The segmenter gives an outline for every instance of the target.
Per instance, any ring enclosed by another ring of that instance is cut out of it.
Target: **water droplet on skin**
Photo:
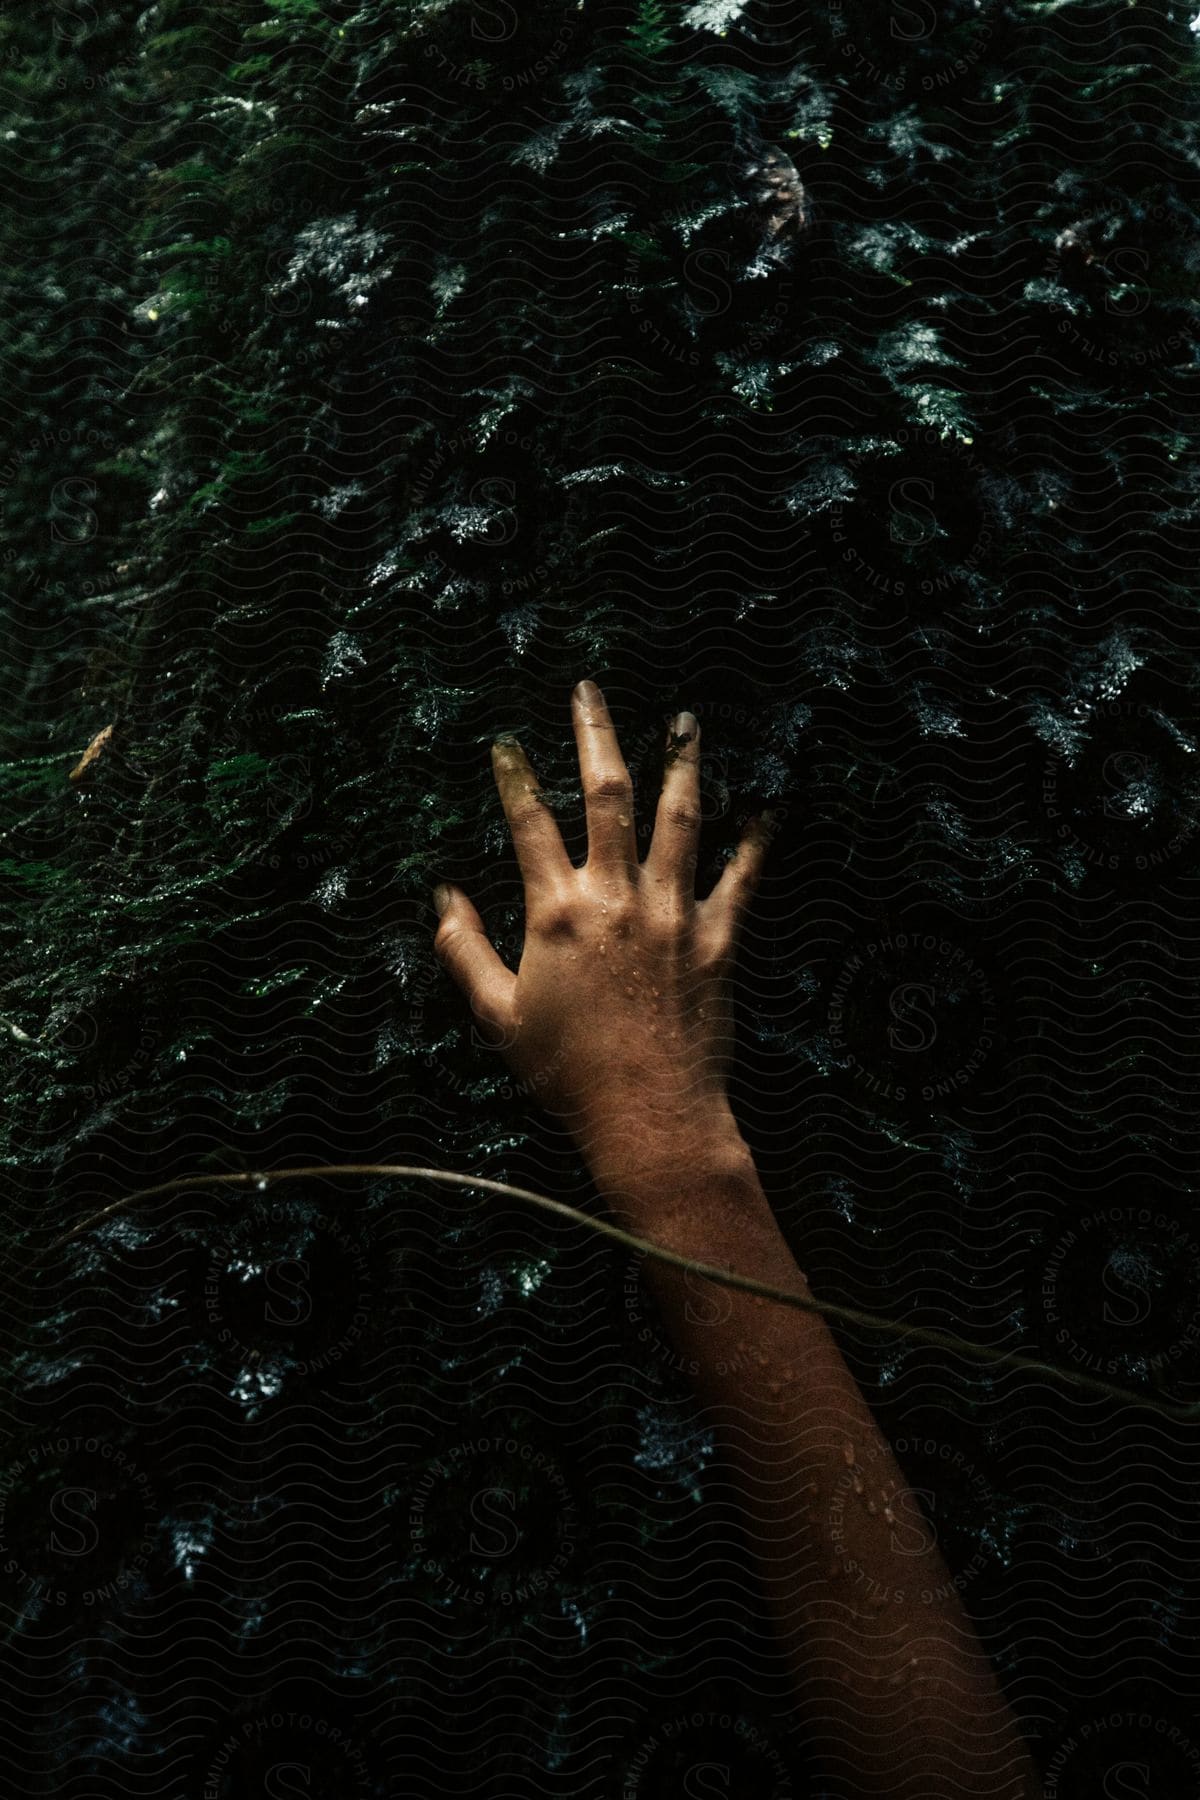
[[[258,1191],[266,1191],[269,1185],[267,1179],[259,1177],[255,1182],[255,1186]]]
[[[620,826],[624,828],[628,827],[630,823],[630,818],[624,814],[617,814],[617,820]]]
[[[631,985],[626,985],[625,991],[628,996],[633,996],[635,993],[635,988]]]
[[[856,1472],[853,1477],[853,1491],[857,1494],[862,1494],[864,1485],[860,1475]]]
[[[876,1515],[878,1510],[876,1503],[870,1500],[867,1504],[867,1509],[870,1515]]]
[[[890,1505],[884,1508],[884,1518],[890,1524],[894,1523],[896,1516]]]
[[[843,1449],[843,1458],[847,1467],[852,1467],[856,1461],[854,1448],[852,1444],[846,1444]]]

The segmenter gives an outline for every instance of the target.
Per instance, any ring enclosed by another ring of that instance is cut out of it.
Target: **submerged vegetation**
[[[1200,834],[1195,648],[1197,59],[1185,12],[1166,7],[989,0],[974,4],[432,0],[10,0],[0,24],[3,715],[0,721],[0,976],[9,1386],[17,1393],[0,1484],[11,1755],[30,1793],[240,1795],[297,1758],[325,1795],[439,1791],[671,1794],[680,1734],[759,1794],[802,1790],[804,1761],[688,1385],[630,1263],[577,1225],[384,1181],[211,1194],[125,1212],[51,1253],[63,1231],[132,1189],[204,1171],[351,1159],[464,1169],[590,1205],[576,1158],[478,1038],[431,954],[430,875],[462,880],[515,961],[522,895],[487,762],[496,733],[519,734],[576,850],[582,848],[566,697],[582,674],[603,681],[648,821],[669,712],[690,705],[704,730],[704,884],[756,806],[788,809],[741,970],[737,1109],[815,1291],[1177,1399],[1196,1398],[1200,1237],[1185,1171],[1195,1132],[1193,896]],[[1176,1427],[935,1352],[849,1331],[842,1341],[920,1489],[937,1493],[942,1543],[1061,1792],[1087,1793],[1114,1706],[1166,1720],[1131,1755],[1172,1793],[1184,1584]],[[1113,1491],[1114,1467],[1143,1469],[1150,1505]]]

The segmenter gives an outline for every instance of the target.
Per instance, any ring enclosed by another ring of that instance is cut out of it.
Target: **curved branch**
[[[1200,1418],[1200,1401],[1187,1406],[1166,1401],[1015,1351],[1002,1351],[974,1343],[934,1327],[924,1327],[828,1301],[819,1301],[723,1268],[690,1259],[560,1201],[517,1186],[478,1176],[413,1165],[382,1163],[349,1163],[308,1166],[177,1178],[128,1194],[77,1224],[48,1247],[51,1253],[134,1202],[173,1192],[223,1185],[264,1189],[275,1181],[347,1175],[401,1176],[429,1179],[515,1198],[581,1225],[626,1247],[713,1282],[861,1328],[884,1331],[907,1340],[957,1352],[976,1361],[1048,1377],[1126,1404],[1150,1407],[1182,1420]]]

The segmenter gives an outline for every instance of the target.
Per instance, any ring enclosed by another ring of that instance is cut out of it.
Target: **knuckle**
[[[689,802],[680,800],[669,800],[664,803],[664,819],[671,828],[680,832],[689,833],[698,830],[700,823],[700,814],[698,806]]]
[[[676,946],[682,938],[687,926],[687,913],[683,905],[672,896],[664,895],[647,915],[644,928],[647,939],[656,949],[663,950]]]
[[[692,977],[702,991],[713,992],[730,972],[729,955],[709,946],[696,945],[694,949],[692,964]]]
[[[697,969],[706,973],[712,973],[723,969],[732,955],[732,942],[728,932],[721,928],[711,926],[697,936],[695,947],[695,960]]]
[[[527,832],[536,828],[545,816],[545,805],[537,795],[525,794],[513,802],[509,810],[510,825],[514,831]]]
[[[586,788],[585,795],[587,799],[603,801],[628,801],[632,796],[632,783],[627,771],[614,771],[599,775],[591,779]]]
[[[662,967],[670,966],[680,944],[680,934],[668,920],[656,918],[646,923],[642,936],[644,946]]]
[[[578,921],[576,909],[569,896],[562,894],[551,894],[530,905],[528,913],[528,929],[545,938],[562,939],[575,935]]]

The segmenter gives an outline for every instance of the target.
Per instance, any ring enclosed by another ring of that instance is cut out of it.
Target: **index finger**
[[[536,775],[519,743],[512,737],[502,737],[492,745],[493,770],[504,811],[508,820],[518,861],[527,889],[557,881],[573,872],[557,823],[541,795]]]

